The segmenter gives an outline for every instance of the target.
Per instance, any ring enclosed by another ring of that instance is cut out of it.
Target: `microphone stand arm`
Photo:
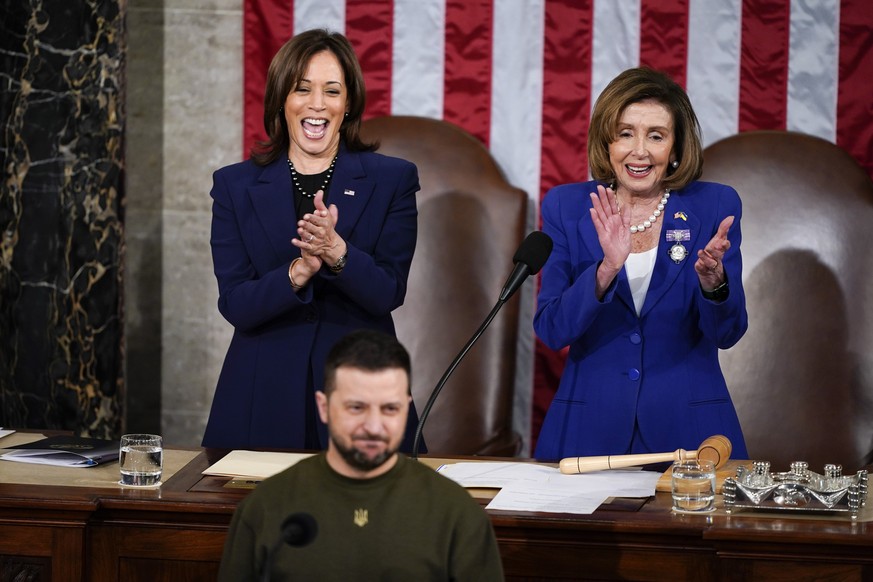
[[[499,299],[487,317],[461,351],[454,359],[437,384],[430,396],[424,408],[421,413],[414,437],[412,452],[412,459],[418,459],[418,452],[424,424],[440,392],[453,372],[472,347],[492,321],[505,302]]]

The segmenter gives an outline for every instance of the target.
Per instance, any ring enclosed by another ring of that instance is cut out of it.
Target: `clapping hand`
[[[338,210],[336,205],[325,206],[323,199],[323,191],[319,190],[314,197],[314,212],[305,214],[298,222],[298,238],[292,239],[292,244],[301,249],[301,255],[309,264],[313,258],[318,261],[319,266],[322,260],[329,265],[333,265],[346,251],[346,243],[338,234],[335,229],[338,219]]]
[[[698,258],[694,266],[699,278],[701,286],[706,291],[712,290],[723,284],[726,280],[723,263],[723,257],[732,244],[727,237],[728,232],[734,221],[734,216],[727,216],[720,224],[716,233],[703,250],[698,250]]]
[[[623,216],[619,210],[615,194],[612,188],[598,185],[596,195],[593,191],[590,195],[592,200],[591,216],[604,256],[603,262],[604,266],[617,273],[622,267],[630,254],[631,246],[630,220],[628,216]]]

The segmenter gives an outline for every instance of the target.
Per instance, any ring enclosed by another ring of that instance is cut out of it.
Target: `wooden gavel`
[[[678,449],[672,452],[660,453],[581,457],[564,458],[560,462],[560,472],[566,474],[575,474],[601,470],[620,468],[670,461],[677,462],[698,459],[712,461],[717,469],[723,466],[729,459],[732,450],[732,446],[728,438],[722,435],[714,435],[704,440],[696,451],[687,451],[683,449]]]

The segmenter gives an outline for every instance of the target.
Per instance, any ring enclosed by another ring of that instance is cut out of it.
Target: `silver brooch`
[[[676,264],[680,264],[688,255],[688,251],[680,242],[676,242],[675,244],[671,246],[668,253],[670,257]]]
[[[688,255],[688,251],[680,242],[690,240],[690,229],[679,229],[675,230],[666,230],[666,241],[674,241],[673,246],[669,249],[668,253],[671,259],[677,264],[681,263]],[[684,218],[684,213],[677,212],[677,215],[682,214]]]

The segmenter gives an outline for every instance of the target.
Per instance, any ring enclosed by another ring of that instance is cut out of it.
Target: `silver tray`
[[[723,490],[724,507],[727,513],[741,509],[754,509],[788,511],[803,511],[848,514],[855,520],[860,510],[866,504],[868,470],[859,470],[855,475],[843,476],[841,465],[827,464],[822,474],[810,471],[806,462],[793,462],[789,472],[770,473],[770,463],[765,461],[754,461],[751,467],[744,465],[738,467],[735,477],[725,479]]]

